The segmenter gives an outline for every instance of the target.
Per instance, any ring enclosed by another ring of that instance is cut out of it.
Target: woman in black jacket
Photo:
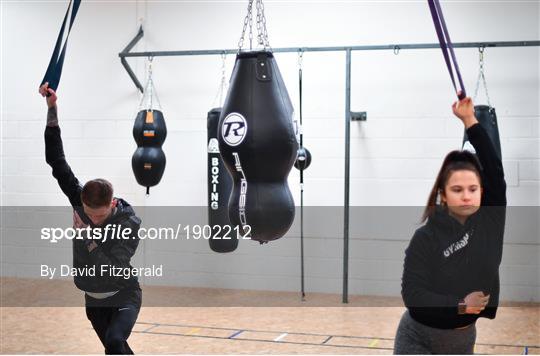
[[[502,164],[486,132],[479,124],[474,114],[474,105],[469,97],[453,104],[453,112],[463,123],[477,156],[467,151],[452,151],[445,158],[429,197],[423,218],[425,225],[417,229],[406,251],[402,281],[402,296],[407,310],[403,315],[398,328],[394,348],[396,354],[472,354],[476,337],[475,321],[480,317],[495,318],[499,297],[499,266],[501,261],[505,220],[506,186]]]

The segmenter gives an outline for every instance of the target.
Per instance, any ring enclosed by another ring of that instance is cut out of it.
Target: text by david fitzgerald
[[[45,277],[52,279],[56,276],[58,271],[60,277],[76,277],[80,276],[85,277],[118,277],[126,279],[130,279],[132,276],[161,277],[163,276],[163,265],[153,265],[149,267],[119,267],[112,265],[85,266],[76,268],[63,264],[58,267],[52,267],[48,265],[41,265],[41,277]]]

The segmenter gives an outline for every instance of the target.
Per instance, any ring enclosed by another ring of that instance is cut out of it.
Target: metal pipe
[[[346,74],[345,107],[345,174],[344,203],[344,223],[343,240],[344,244],[343,259],[343,290],[342,303],[348,303],[348,277],[349,243],[349,209],[350,201],[349,203],[350,187],[350,137],[351,103],[351,49],[346,50]]]
[[[376,45],[354,46],[315,47],[298,47],[276,48],[270,50],[275,53],[304,52],[322,52],[341,51],[382,50],[427,49],[440,48],[439,43],[426,43],[422,44],[398,44]],[[124,51],[118,54],[121,58],[126,57],[141,57],[180,56],[205,55],[235,54],[238,53],[238,49],[218,49],[214,50],[196,50],[174,51],[160,51],[138,52],[130,52]],[[540,46],[540,41],[500,41],[498,42],[474,42],[454,43],[454,48],[468,48],[491,47],[521,47]]]

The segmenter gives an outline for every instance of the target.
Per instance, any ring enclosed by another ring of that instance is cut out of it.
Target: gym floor
[[[350,296],[348,305],[341,304],[341,295],[308,293],[304,302],[300,301],[299,293],[203,289],[143,286],[143,305],[129,342],[134,352],[145,354],[343,354],[391,354],[396,329],[404,309],[399,298]],[[82,296],[70,281],[53,281],[1,278],[2,305],[32,305],[32,307],[1,307],[1,354],[27,353],[34,354],[101,354],[103,349],[88,320],[83,307],[50,307],[50,298],[59,301],[58,305],[75,305],[82,302]],[[540,303],[503,303],[495,320],[480,319],[477,324],[478,335],[475,354],[523,354],[526,346],[529,354],[540,354]],[[224,305],[217,307],[202,306],[168,307],[145,306],[145,301],[158,305],[170,305],[177,298],[208,301],[214,296],[211,305]]]

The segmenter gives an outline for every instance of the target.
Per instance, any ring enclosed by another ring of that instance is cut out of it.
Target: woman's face
[[[441,201],[448,206],[449,213],[462,223],[471,215],[475,213],[480,208],[482,190],[479,178],[476,173],[470,170],[459,170],[451,173],[443,193],[441,195]]]

